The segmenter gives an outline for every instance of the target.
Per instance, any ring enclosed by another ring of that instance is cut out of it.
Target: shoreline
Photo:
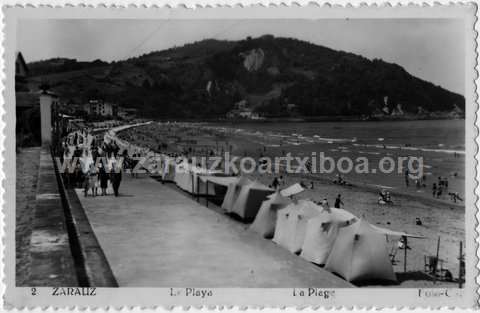
[[[367,118],[360,116],[316,116],[314,117],[303,116],[299,117],[266,117],[262,119],[255,119],[239,118],[235,119],[219,118],[179,118],[173,119],[177,122],[214,123],[224,124],[225,123],[237,124],[256,123],[260,124],[265,123],[296,123],[329,122],[373,122],[371,121],[380,122],[384,121],[387,122],[417,121],[430,120],[466,120],[463,118],[434,116],[430,117],[414,117],[416,118],[408,117],[377,117]],[[165,122],[172,121],[172,118],[155,118],[154,122]]]
[[[363,191],[378,196],[378,192],[382,189],[380,185],[374,185],[370,183],[353,180],[349,178],[348,181],[352,185],[339,185],[333,183],[334,178],[333,174],[308,173],[288,173],[280,171],[280,173],[274,173],[264,174],[272,177],[281,175],[295,178],[298,182],[303,181],[307,186],[311,180],[313,181],[331,186],[342,187],[343,189]],[[458,203],[451,202],[448,198],[446,199],[435,198],[431,197],[430,191],[424,188],[416,189],[413,185],[409,189],[405,190],[401,188],[395,187],[387,189],[392,196],[403,198],[410,201],[418,201],[423,203],[426,205],[439,206],[450,209],[450,208],[454,208],[458,210],[465,210],[464,202]],[[232,137],[228,143],[232,147],[232,151],[237,151],[241,146],[248,145],[248,140],[236,138]],[[138,126],[117,132],[117,134],[121,139],[121,133],[129,130],[134,131],[138,131]],[[143,141],[138,138],[133,138],[139,142],[131,142],[129,143],[142,146]],[[245,150],[247,156],[255,158],[256,156],[250,151]],[[147,145],[145,147],[157,152],[160,153],[156,148]],[[425,193],[418,193],[417,190],[428,191]],[[175,153],[179,151],[171,151]],[[234,155],[241,155],[237,153]],[[266,185],[270,184],[268,181]]]

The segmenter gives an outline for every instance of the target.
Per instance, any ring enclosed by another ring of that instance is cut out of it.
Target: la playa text
[[[199,288],[170,288],[169,293],[169,295],[173,297],[177,296],[196,297],[204,298],[213,296],[213,292],[211,289]]]
[[[324,299],[328,299],[336,297],[335,296],[335,290],[329,290],[318,288],[293,288],[292,292],[294,297],[323,297]]]

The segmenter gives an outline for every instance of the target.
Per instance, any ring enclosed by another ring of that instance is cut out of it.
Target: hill
[[[154,52],[126,60],[109,63],[98,60],[91,62],[79,62],[69,59],[53,59],[28,64],[31,70],[30,87],[35,89],[41,83],[47,83],[64,98],[73,103],[81,103],[93,98],[99,98],[118,103],[123,106],[136,108],[146,116],[162,118],[209,118],[222,117],[234,107],[234,103],[244,99],[257,111],[268,116],[288,116],[292,114],[291,103],[296,105],[295,114],[305,116],[353,115],[371,116],[381,114],[416,114],[420,112],[434,112],[465,111],[465,97],[410,75],[401,66],[376,59],[370,60],[361,56],[289,38],[276,38],[270,35],[265,35],[258,38],[248,38],[238,41],[224,41],[209,39],[161,51]]]

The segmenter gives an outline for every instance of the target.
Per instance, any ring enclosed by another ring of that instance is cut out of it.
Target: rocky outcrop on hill
[[[250,72],[259,70],[263,64],[265,56],[265,55],[264,51],[260,48],[258,49],[253,49],[245,53],[241,53],[241,54],[244,58],[243,64],[246,69],[246,70]]]

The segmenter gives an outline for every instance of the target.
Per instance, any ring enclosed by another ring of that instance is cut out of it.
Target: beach
[[[444,149],[434,149],[431,142],[424,138],[425,142],[396,149],[383,148],[383,144],[373,146],[368,139],[359,139],[349,143],[336,138],[321,139],[299,133],[303,129],[296,126],[297,132],[289,135],[288,140],[291,144],[277,144],[285,141],[286,135],[291,129],[273,132],[250,129],[246,135],[245,125],[233,128],[222,125],[178,123],[152,123],[151,125],[134,128],[119,133],[119,137],[136,145],[149,148],[155,152],[186,154],[190,156],[218,155],[226,151],[238,156],[249,156],[255,159],[266,156],[282,155],[287,150],[293,154],[309,153],[313,149],[323,149],[335,157],[349,155],[353,157],[364,154],[359,151],[379,153],[371,154],[373,162],[377,162],[382,154],[404,155],[407,151],[409,155],[420,154],[424,159],[430,174],[426,180],[425,187],[405,186],[403,173],[388,175],[367,175],[349,174],[344,176],[349,183],[345,185],[334,184],[335,174],[328,175],[282,172],[281,189],[300,181],[308,188],[296,198],[320,201],[326,198],[332,207],[337,194],[342,196],[343,208],[375,225],[397,231],[425,237],[421,239],[410,239],[408,243],[406,273],[404,273],[404,249],[398,249],[397,239],[388,237],[390,253],[395,255],[394,269],[398,276],[400,285],[406,287],[451,286],[452,283],[431,281],[424,274],[425,264],[424,257],[436,255],[438,241],[440,237],[439,256],[443,263],[443,267],[457,277],[459,268],[458,256],[460,243],[465,241],[464,222],[464,207],[462,202],[453,203],[449,197],[445,194],[438,198],[431,195],[431,181],[441,173],[449,177],[449,190],[464,192],[464,160],[460,145],[455,152],[452,146],[456,139],[447,139],[447,144],[433,143],[438,148],[442,144]],[[251,173],[247,175],[260,181],[266,185],[270,185],[277,174],[268,174]],[[394,204],[384,205],[378,203],[379,190],[389,190]],[[386,146],[394,146],[390,139],[384,139]],[[416,225],[416,218],[422,221],[422,225]],[[317,138],[321,142],[308,142]],[[297,141],[293,142],[291,137],[296,137]],[[457,172],[455,176],[447,174]]]

